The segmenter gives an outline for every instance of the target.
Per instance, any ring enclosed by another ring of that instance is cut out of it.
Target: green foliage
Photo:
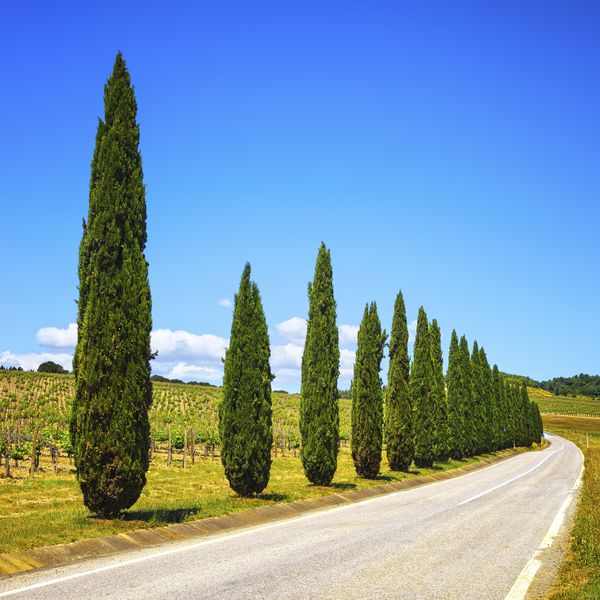
[[[432,320],[429,330],[433,382],[432,391],[434,416],[433,459],[436,461],[442,462],[447,461],[450,455],[449,438],[448,415],[448,408],[443,370],[443,358],[441,344],[441,332],[436,319]]]
[[[144,256],[146,240],[146,209],[139,141],[139,128],[136,120],[137,106],[125,62],[119,52],[104,91],[105,119],[99,121],[91,173],[88,218],[81,241],[79,266],[78,341],[74,359],[76,393],[71,422],[71,435],[78,478],[86,507],[104,517],[114,517],[138,499],[145,484],[148,466],[149,434],[148,411],[151,403],[150,360],[151,303],[147,263]]]
[[[47,361],[40,364],[36,372],[45,373],[52,373],[65,374],[70,372],[65,369],[59,364],[52,361]]]
[[[424,308],[421,306],[419,310],[414,348],[414,355],[410,377],[410,389],[414,415],[415,452],[414,461],[417,467],[431,467],[435,457],[435,442],[436,438],[435,423],[436,408],[434,386],[435,386],[429,329],[427,318]]]
[[[493,417],[495,425],[494,440],[494,448],[505,448],[510,446],[511,441],[509,437],[509,426],[508,421],[509,413],[509,409],[506,398],[506,394],[504,380],[501,375],[497,366],[494,364],[492,372],[493,402]]]
[[[352,408],[352,456],[357,474],[361,477],[374,478],[379,474],[382,453],[383,399],[382,383],[379,375],[387,333],[382,330],[375,303],[366,306],[358,334],[358,341],[352,388],[353,393]]]
[[[485,451],[486,447],[486,433],[487,427],[485,409],[486,396],[484,379],[478,343],[474,340],[471,356],[471,379],[473,386],[472,408],[474,441],[473,454],[478,454]]]
[[[481,441],[481,452],[491,452],[497,448],[496,443],[498,437],[495,408],[493,373],[488,361],[485,351],[482,346],[479,350],[479,359],[481,382],[481,398],[482,412],[484,420],[484,430]]]
[[[339,416],[337,382],[340,356],[336,320],[336,305],[334,297],[330,251],[322,243],[318,254],[313,283],[308,285],[309,308],[306,339],[302,361],[302,396],[300,406],[300,429],[302,440],[301,456],[304,470],[309,482],[319,485],[329,485],[336,471],[339,439]]]
[[[462,381],[462,392],[464,400],[464,444],[465,456],[471,456],[476,454],[477,444],[477,412],[475,402],[475,393],[473,379],[473,373],[468,343],[464,335],[462,336],[459,343],[459,365]]]
[[[238,293],[235,297],[232,326],[229,347],[226,352],[224,366],[223,395],[219,410],[219,430],[222,444],[221,457],[226,476],[232,489],[242,496],[248,496],[259,493],[268,485],[271,465],[271,448],[273,443],[271,386],[272,376],[269,363],[270,350],[267,326],[257,285],[250,280],[251,265],[246,264],[242,276]]]
[[[596,397],[600,397],[600,375],[589,375],[584,373],[570,377],[558,377],[550,380],[539,382],[534,382],[529,384],[551,392],[557,395],[572,395],[570,396],[582,395]]]
[[[388,383],[386,391],[385,420],[385,439],[388,462],[392,470],[408,471],[413,459],[414,451],[413,419],[409,385],[408,331],[405,305],[402,292],[396,296],[389,347],[389,358]]]
[[[449,453],[452,458],[459,459],[467,455],[466,440],[465,422],[468,417],[467,411],[468,399],[466,396],[463,375],[461,369],[458,337],[454,329],[452,333],[449,353],[447,377],[447,403],[448,407]]]

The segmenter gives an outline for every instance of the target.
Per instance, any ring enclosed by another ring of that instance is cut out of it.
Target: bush
[[[51,373],[68,374],[69,372],[68,370],[64,369],[61,365],[56,363],[52,361],[47,361],[40,364],[37,371],[41,373]]]

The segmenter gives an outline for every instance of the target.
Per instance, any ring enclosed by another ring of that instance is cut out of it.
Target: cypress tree
[[[352,413],[351,417],[352,433],[352,456],[357,474],[365,478],[375,478],[379,473],[382,449],[383,403],[382,383],[379,375],[387,333],[382,330],[375,303],[366,306],[358,335],[358,341],[352,389]]]
[[[466,455],[465,425],[466,411],[466,402],[464,385],[460,362],[460,353],[458,337],[454,329],[451,338],[448,360],[447,383],[448,422],[449,438],[449,453],[452,458],[459,459]]]
[[[460,361],[460,370],[462,382],[462,396],[464,399],[464,422],[463,420],[465,434],[464,438],[465,450],[465,456],[470,456],[476,454],[477,440],[477,428],[476,419],[477,417],[474,402],[474,392],[473,377],[470,353],[468,343],[464,335],[460,339],[459,345]]]
[[[338,330],[336,324],[336,304],[334,298],[330,252],[322,242],[318,254],[313,283],[308,285],[309,308],[306,339],[302,361],[302,382],[300,408],[300,431],[302,440],[301,457],[306,476],[311,483],[319,485],[330,485],[336,470],[339,435],[339,411],[337,387],[337,380],[339,373],[339,359]]]
[[[543,422],[539,407],[539,405],[535,402],[533,402],[535,415],[536,437],[535,441],[539,444],[542,440],[543,432]]]
[[[402,292],[399,292],[396,298],[389,347],[389,358],[388,383],[386,393],[385,420],[385,439],[388,462],[392,470],[403,471],[408,471],[413,459],[414,451],[413,424],[412,406],[410,398],[409,382],[408,333],[405,305]]]
[[[141,157],[139,150],[139,128],[136,120],[137,106],[129,74],[120,52],[104,90],[105,117],[99,121],[91,170],[88,218],[84,225],[79,257],[78,339],[74,360],[76,391],[71,418],[70,429],[77,474],[85,506],[102,517],[113,517],[134,504],[144,487],[149,463],[149,425],[148,412],[151,402],[150,364],[151,300],[148,278],[148,267],[144,254],[146,242],[146,208]]]
[[[485,411],[484,407],[485,401],[485,388],[482,365],[480,359],[479,347],[477,341],[474,341],[471,357],[471,368],[473,388],[474,444],[474,454],[479,454],[485,451],[486,447],[486,429],[487,425],[485,417]]]
[[[230,339],[224,362],[223,394],[219,409],[219,429],[221,440],[221,458],[227,478],[232,489],[243,497],[259,493],[268,485],[271,463],[271,449],[273,445],[271,387],[272,376],[269,363],[270,353],[268,331],[258,287],[250,280],[251,266],[246,264],[242,276],[238,293],[235,297]]]
[[[441,345],[441,332],[436,319],[433,319],[429,328],[432,366],[433,380],[433,388],[432,388],[434,408],[434,435],[433,446],[434,460],[443,462],[449,459],[448,410],[446,395],[445,382],[443,372],[443,357]]]
[[[496,364],[494,364],[492,371],[493,398],[492,403],[493,419],[495,424],[494,445],[494,450],[502,449],[507,447],[507,413],[505,403],[505,396],[502,377]]]
[[[523,382],[520,387],[520,394],[523,414],[524,416],[524,443],[528,446],[532,444],[535,438],[535,431],[533,419],[533,415],[531,409],[531,403],[529,399],[526,382]]]
[[[410,388],[414,414],[415,450],[414,462],[417,467],[432,467],[434,458],[435,426],[435,409],[433,364],[431,358],[431,346],[427,316],[422,305],[419,310],[414,348],[414,354],[410,378]]]
[[[482,441],[482,451],[489,452],[495,450],[495,441],[497,436],[496,429],[496,424],[494,419],[493,398],[494,391],[493,384],[493,375],[485,351],[482,346],[479,350],[479,359],[481,382],[481,406],[484,422]]]
[[[525,413],[523,409],[523,405],[519,386],[515,384],[510,384],[511,396],[511,400],[513,409],[514,429],[514,443],[518,446],[525,445],[526,441]]]

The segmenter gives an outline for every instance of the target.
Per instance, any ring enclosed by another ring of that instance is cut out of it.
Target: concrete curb
[[[142,529],[120,534],[81,540],[74,542],[0,554],[0,578],[32,570],[62,566],[94,557],[100,557],[138,549],[154,547],[169,542],[204,537],[294,517],[304,513],[352,503],[460,476],[526,452],[525,447],[503,451],[495,456],[454,469],[412,478],[405,481],[397,481],[372,487],[341,492],[312,499],[270,505],[226,515],[148,529]]]

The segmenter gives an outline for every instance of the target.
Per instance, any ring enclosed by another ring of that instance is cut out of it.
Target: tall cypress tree
[[[414,348],[414,354],[410,378],[410,388],[414,414],[415,450],[414,462],[417,467],[432,467],[434,458],[435,428],[436,407],[435,406],[433,365],[431,357],[431,346],[428,321],[424,308],[421,306],[419,310]]]
[[[477,436],[476,409],[474,401],[474,392],[473,377],[470,353],[468,343],[464,335],[460,339],[459,345],[460,363],[460,369],[462,381],[462,393],[464,400],[464,430],[465,456],[470,456],[476,454],[477,440]]]
[[[535,434],[534,419],[528,394],[527,386],[525,382],[523,382],[520,387],[520,395],[524,420],[524,444],[528,446],[532,444],[535,439]]]
[[[302,441],[301,456],[305,474],[311,483],[319,485],[330,485],[336,470],[339,435],[339,409],[337,387],[340,354],[336,321],[336,305],[334,297],[330,251],[322,243],[318,254],[313,283],[308,285],[309,308],[307,327],[307,334],[302,361],[302,383],[300,407],[300,430]]]
[[[493,386],[493,375],[484,349],[482,346],[479,350],[479,359],[481,382],[481,409],[484,420],[484,425],[482,439],[482,451],[489,452],[495,449],[494,446],[496,438],[496,424],[494,419],[493,398],[494,391]]]
[[[382,330],[375,303],[366,306],[358,334],[358,341],[352,388],[352,413],[351,417],[352,433],[351,451],[356,471],[359,476],[366,478],[375,478],[379,472],[382,452],[383,400],[382,382],[379,375],[387,333]]]
[[[408,471],[413,459],[414,452],[413,419],[409,385],[408,331],[405,306],[402,291],[396,296],[389,347],[389,358],[388,383],[386,393],[385,420],[385,439],[388,462],[392,470]]]
[[[508,426],[507,421],[507,413],[505,401],[505,395],[502,377],[496,364],[494,364],[492,371],[493,399],[492,407],[493,413],[493,418],[496,425],[494,433],[494,450],[506,448],[508,444],[507,437]]]
[[[137,106],[129,74],[121,53],[116,56],[112,74],[104,88],[105,118],[99,121],[91,171],[88,217],[80,246],[79,268],[78,337],[74,360],[76,392],[71,418],[70,429],[78,480],[86,507],[103,517],[113,517],[136,502],[144,486],[149,462],[149,425],[148,412],[151,402],[150,364],[151,300],[148,278],[148,267],[144,254],[146,239],[146,208],[141,156],[139,152],[139,128],[136,120]]]
[[[458,338],[455,330],[453,330],[451,340],[448,358],[447,385],[448,420],[449,440],[449,453],[452,458],[459,459],[466,455],[465,440],[465,405],[467,401],[465,394],[460,362],[460,352]]]
[[[448,408],[446,396],[446,386],[443,371],[443,357],[441,343],[441,332],[437,320],[433,319],[429,328],[433,377],[433,387],[432,391],[433,395],[435,415],[434,429],[434,460],[443,462],[449,458]]]
[[[258,287],[250,279],[251,267],[246,263],[242,276],[238,293],[235,298],[230,341],[225,357],[222,400],[219,407],[219,427],[222,445],[221,457],[226,476],[232,489],[244,497],[259,493],[268,485],[271,463],[271,449],[273,444],[271,386],[272,376],[269,363],[270,353],[268,331]]]
[[[486,447],[486,429],[487,425],[484,407],[485,401],[485,388],[482,367],[480,358],[478,342],[474,340],[471,357],[471,369],[473,389],[474,443],[474,454],[479,454],[485,451]]]
[[[514,444],[518,446],[525,445],[526,436],[525,417],[519,386],[516,384],[510,384],[510,395],[512,407],[514,435]]]

